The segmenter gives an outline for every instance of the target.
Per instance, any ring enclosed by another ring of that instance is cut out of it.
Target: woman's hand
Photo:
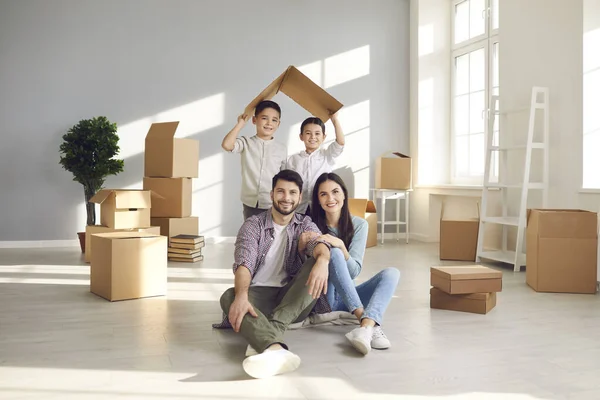
[[[319,239],[328,243],[333,247],[338,248],[344,250],[346,249],[344,242],[340,239],[330,234],[326,234],[319,237]]]

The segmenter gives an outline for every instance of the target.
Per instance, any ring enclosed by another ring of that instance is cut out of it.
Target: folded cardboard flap
[[[399,152],[393,152],[392,154],[397,156],[401,158],[410,158],[410,157]]]
[[[153,123],[150,128],[146,136],[145,140],[150,141],[163,139],[170,140],[175,137],[175,133],[179,124],[179,121],[174,121],[172,122],[167,122]]]
[[[530,227],[530,232],[536,232],[538,237],[551,238],[596,238],[598,235],[598,213],[579,209],[527,209],[527,226]]]
[[[440,218],[441,221],[479,221],[480,217],[480,209],[479,202],[475,203],[476,216],[456,219],[456,218],[449,219],[446,215],[446,202],[442,201],[441,207]]]
[[[93,236],[115,240],[136,239],[151,238],[160,237],[161,235],[148,232],[124,231],[117,232],[99,233],[93,234]]]
[[[370,200],[366,199],[361,199],[350,198],[348,201],[348,207],[351,214],[359,217],[364,218],[366,213],[376,213],[376,208],[374,202]]]
[[[90,199],[90,202],[98,204],[102,204],[108,200],[113,200],[116,209],[128,209],[134,211],[139,209],[151,208],[151,197],[153,197],[150,191],[133,189],[129,190],[113,189],[102,189]]]

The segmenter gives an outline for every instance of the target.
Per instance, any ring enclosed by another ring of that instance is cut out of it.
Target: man
[[[235,287],[227,290],[219,300],[226,317],[220,327],[232,326],[235,332],[241,333],[249,344],[247,353],[255,353],[243,361],[243,369],[252,377],[261,378],[293,371],[300,366],[300,358],[289,350],[283,339],[284,332],[291,323],[304,320],[314,307],[317,312],[331,311],[325,296],[327,290],[328,268],[330,258],[329,245],[315,238],[310,239],[305,247],[306,262],[297,248],[302,234],[308,232],[321,233],[310,217],[294,213],[301,200],[303,183],[299,174],[291,170],[283,170],[273,177],[271,194],[272,207],[266,211],[246,219],[239,231],[236,242],[233,269],[235,276]]]

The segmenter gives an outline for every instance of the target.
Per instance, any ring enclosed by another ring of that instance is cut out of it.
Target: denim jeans
[[[399,281],[400,273],[396,268],[387,268],[379,272],[374,276],[360,285],[356,286],[353,280],[354,276],[349,271],[342,251],[336,248],[331,250],[331,254],[329,266],[329,280],[327,298],[330,305],[333,311],[348,311],[352,313],[359,308],[364,308],[364,312],[361,318],[368,318],[373,320],[380,326],[383,320],[383,315],[389,304]],[[359,271],[351,271],[356,274],[361,271]]]

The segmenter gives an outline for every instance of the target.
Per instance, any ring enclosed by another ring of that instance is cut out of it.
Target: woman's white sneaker
[[[372,348],[381,350],[391,348],[391,343],[382,330],[381,326],[378,325],[373,328],[373,332],[372,336],[371,345]]]

